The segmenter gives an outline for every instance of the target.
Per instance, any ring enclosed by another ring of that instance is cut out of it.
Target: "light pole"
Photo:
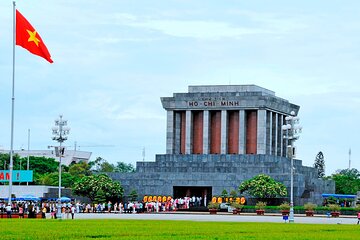
[[[293,182],[294,174],[294,164],[295,150],[294,143],[299,137],[299,133],[301,132],[302,128],[299,124],[299,117],[295,116],[295,112],[291,111],[290,115],[285,117],[286,123],[286,124],[282,126],[282,130],[284,131],[284,139],[288,139],[287,153],[288,159],[289,157],[291,161],[290,174],[290,207],[289,222],[294,222],[294,195],[293,190],[294,180]]]
[[[59,178],[58,197],[57,217],[57,218],[61,219],[61,160],[63,153],[62,144],[66,139],[67,141],[67,135],[69,134],[70,128],[65,126],[67,126],[67,120],[63,120],[61,115],[59,115],[59,119],[55,119],[55,125],[52,129],[52,134],[54,135],[52,139],[58,142],[59,142]]]

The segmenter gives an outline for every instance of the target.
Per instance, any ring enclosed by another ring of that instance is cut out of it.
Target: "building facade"
[[[282,136],[281,126],[284,124],[285,118],[293,110],[296,114],[299,110],[299,106],[290,103],[286,100],[276,97],[274,92],[254,85],[239,85],[237,86],[189,86],[189,93],[175,93],[173,97],[167,97],[161,98],[163,106],[167,111],[167,154],[264,154],[276,156],[286,156],[286,143]]]
[[[241,182],[262,173],[266,174],[285,184],[290,192],[290,161],[286,156],[287,140],[283,138],[282,127],[285,122],[285,118],[292,110],[297,114],[300,107],[284,99],[275,96],[275,92],[253,85],[225,85],[221,86],[189,86],[189,93],[174,93],[172,97],[161,97],[162,104],[167,113],[166,142],[166,154],[156,156],[156,162],[137,162],[136,173],[108,173],[112,178],[121,182],[127,192],[134,189],[141,195],[170,195],[174,197],[194,196],[200,196],[209,200],[214,195],[220,195],[223,189],[230,190],[237,189]],[[326,192],[333,193],[335,189],[334,182],[317,179],[317,172],[315,168],[303,166],[301,160],[295,160],[294,191],[294,197],[295,205],[310,201],[320,203],[322,200],[321,193]]]

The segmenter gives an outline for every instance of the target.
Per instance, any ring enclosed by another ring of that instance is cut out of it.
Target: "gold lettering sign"
[[[210,101],[188,101],[187,104],[188,107],[200,107],[204,108],[209,107],[225,107],[223,106],[229,107],[240,106],[240,102],[238,101],[232,101],[224,100],[218,101],[220,100],[214,101],[208,100]]]

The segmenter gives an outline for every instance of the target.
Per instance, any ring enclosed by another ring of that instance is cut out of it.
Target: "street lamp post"
[[[288,140],[287,153],[288,159],[289,157],[291,162],[290,173],[290,207],[289,222],[294,222],[294,195],[293,191],[294,181],[293,182],[294,174],[294,164],[295,150],[294,143],[299,137],[299,133],[301,132],[302,128],[299,124],[299,117],[295,116],[295,112],[291,111],[290,115],[286,117],[285,116],[286,124],[282,126],[282,130],[284,131],[284,138]]]
[[[63,120],[61,114],[58,119],[55,120],[55,125],[52,129],[52,134],[54,135],[52,139],[58,142],[59,142],[59,178],[58,197],[57,216],[57,218],[61,219],[61,160],[63,153],[62,147],[62,143],[66,140],[67,140],[67,135],[69,134],[70,128],[65,126],[67,126],[67,120]]]

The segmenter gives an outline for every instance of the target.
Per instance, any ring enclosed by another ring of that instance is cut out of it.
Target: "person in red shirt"
[[[24,218],[24,210],[21,204],[19,207],[19,218]]]

